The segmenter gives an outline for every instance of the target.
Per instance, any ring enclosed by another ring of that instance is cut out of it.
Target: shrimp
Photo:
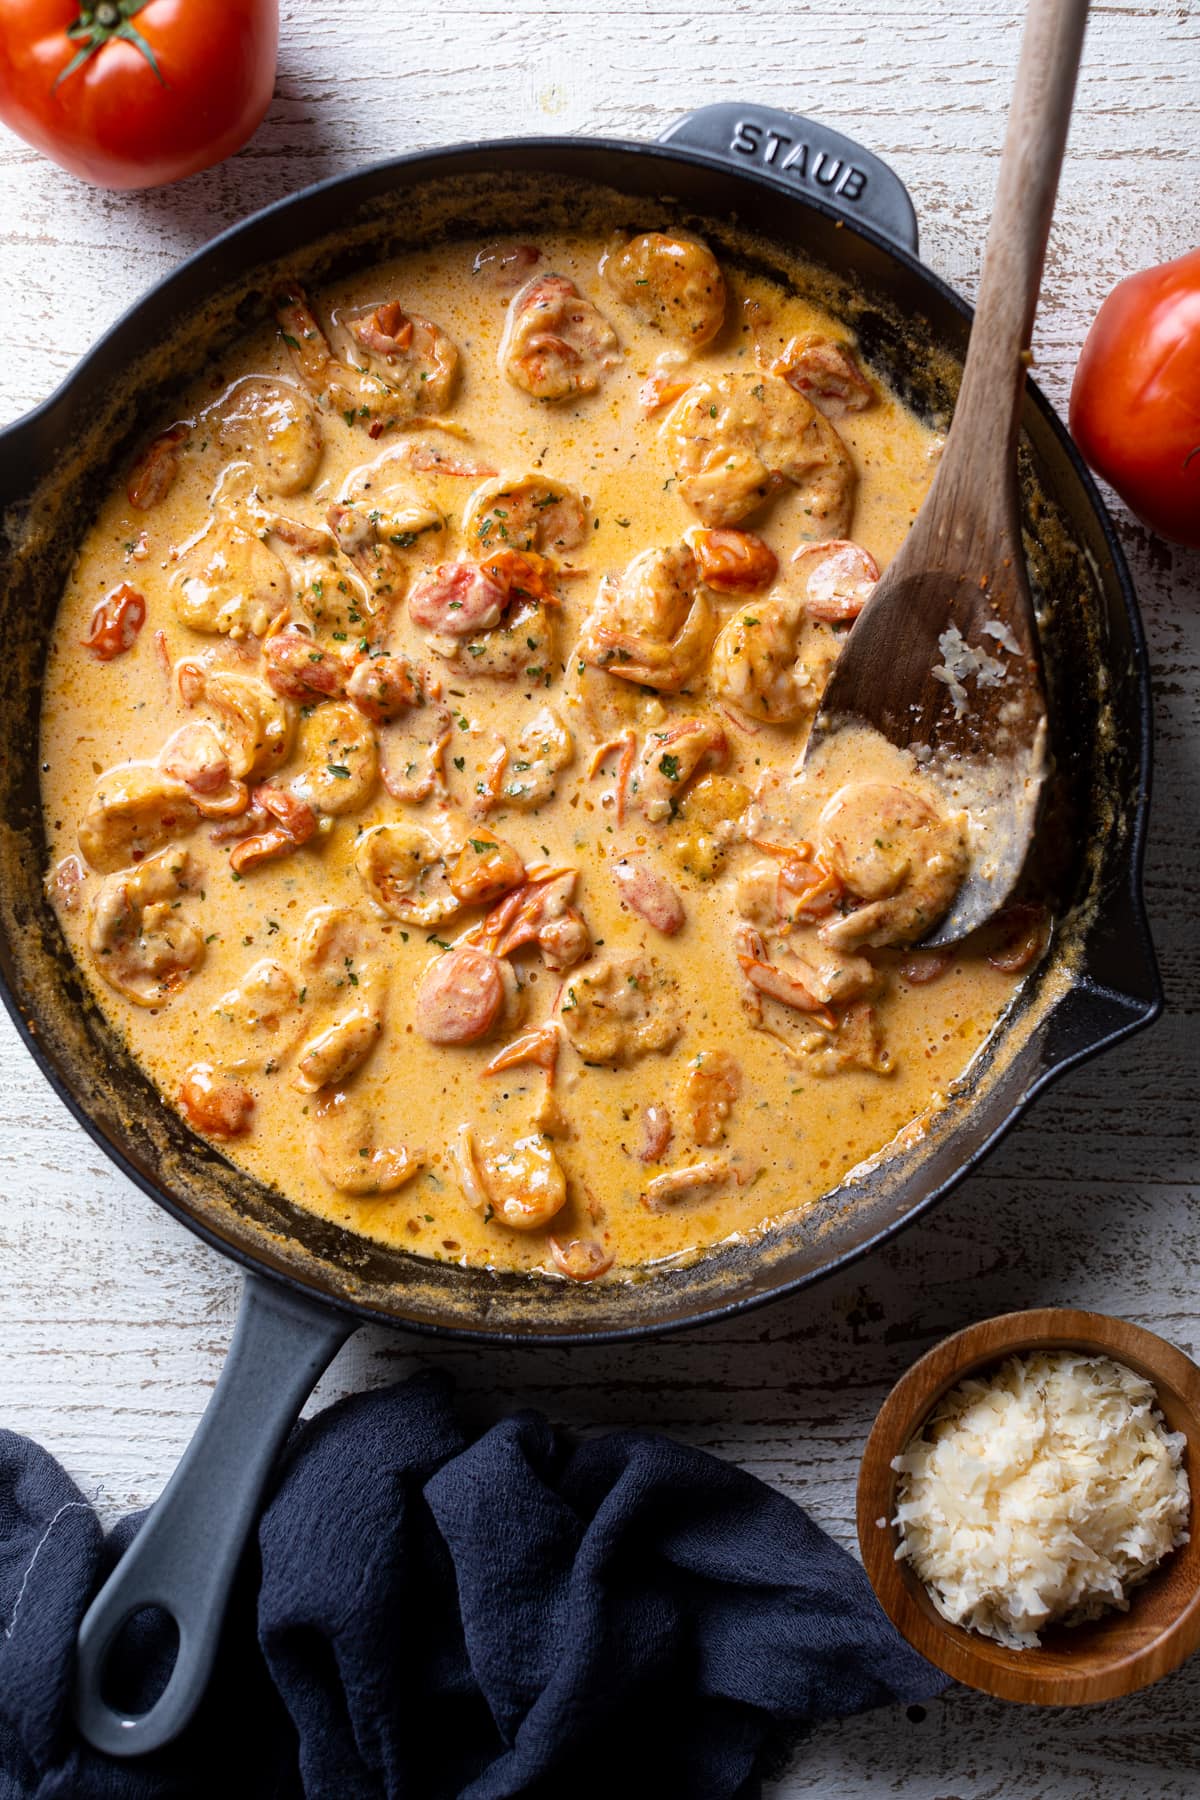
[[[384,1027],[379,1005],[368,996],[359,1004],[353,1005],[326,1027],[312,1036],[301,1049],[298,1055],[294,1080],[297,1087],[306,1092],[316,1092],[325,1087],[342,1083],[362,1065],[374,1047]]]
[[[839,1008],[877,993],[882,983],[881,973],[867,957],[822,943],[819,937],[810,932],[793,942],[792,954],[803,982],[820,1004]]]
[[[821,927],[822,940],[840,949],[910,943],[926,935],[949,908],[967,870],[968,856],[963,815],[947,816],[914,790],[880,782],[858,782],[845,785],[829,799],[817,824],[817,850],[822,861],[839,877],[854,907]]]
[[[203,533],[188,546],[170,582],[174,610],[181,623],[199,633],[225,635],[235,639],[264,637],[274,619],[292,600],[292,583],[284,564],[255,531],[247,529],[224,507],[215,511]]]
[[[711,1190],[736,1178],[735,1166],[726,1157],[711,1157],[675,1170],[667,1171],[651,1179],[641,1194],[641,1203],[650,1212],[659,1213],[667,1210],[683,1198]]]
[[[419,668],[403,654],[372,653],[354,666],[346,682],[344,695],[374,724],[389,723],[423,704],[426,696]]]
[[[327,1026],[315,1032],[298,1051],[294,1080],[297,1087],[308,1092],[343,1083],[368,1058],[383,1032],[388,968],[379,953],[378,939],[353,910],[321,905],[307,914],[299,937],[298,960],[306,979],[303,991],[309,1004],[325,1001],[341,1006],[346,999],[350,1001]]]
[[[213,819],[233,818],[245,813],[249,804],[247,784],[232,775],[230,756],[215,725],[205,721],[188,723],[175,732],[159,753],[158,764],[165,774],[184,783],[194,806],[203,817]]]
[[[403,581],[406,556],[445,533],[446,521],[442,511],[410,482],[389,479],[413,446],[405,444],[350,472],[336,501],[327,509],[326,519],[342,553],[347,556],[377,595],[393,591]]]
[[[548,1242],[553,1262],[558,1271],[569,1279],[581,1282],[594,1280],[607,1273],[614,1264],[614,1254],[595,1239],[576,1238],[562,1241],[551,1233]]]
[[[256,677],[224,669],[210,671],[201,662],[187,661],[176,666],[176,680],[189,705],[204,701],[217,714],[219,734],[229,759],[232,776],[243,781],[274,774],[291,754],[296,730],[296,709]]]
[[[535,276],[516,293],[510,303],[498,357],[501,374],[535,399],[553,401],[595,393],[608,369],[620,359],[618,339],[610,324],[567,278],[553,273]]]
[[[571,733],[555,709],[548,704],[534,714],[521,731],[503,764],[497,793],[490,804],[506,804],[524,812],[534,812],[554,796],[557,777],[574,760],[574,743]]]
[[[425,570],[413,586],[408,599],[409,616],[419,627],[449,638],[471,637],[499,625],[509,604],[510,594],[507,585],[493,577],[477,563],[464,560]]]
[[[835,428],[801,395],[774,376],[743,372],[722,375],[693,384],[674,407],[661,428],[676,472],[679,493],[706,527],[738,526],[788,484],[798,489],[811,519],[814,537],[846,538],[851,518],[856,476],[850,456]]]
[[[859,1068],[879,1075],[890,1075],[895,1067],[875,1005],[857,1001],[842,1012],[818,1023],[792,1015],[790,1031],[761,1027],[787,1050],[788,1054],[814,1075],[824,1078],[849,1068]]]
[[[700,1147],[713,1147],[723,1140],[727,1123],[742,1086],[741,1070],[735,1059],[724,1050],[709,1050],[701,1053],[692,1060],[680,1084],[679,1104],[689,1119],[693,1139]]]
[[[489,904],[526,881],[525,863],[513,846],[481,827],[466,836],[448,879],[451,890],[464,905]]]
[[[484,558],[501,546],[520,551],[532,551],[545,555],[566,553],[578,547],[586,538],[587,518],[582,498],[567,484],[536,474],[498,478],[485,482],[470,496],[463,520],[462,530],[470,553]]]
[[[334,326],[344,326],[370,370],[378,376],[409,417],[438,413],[451,399],[458,365],[458,348],[441,327],[417,314],[406,314],[395,299],[333,314]]]
[[[893,1066],[870,995],[878,989],[882,977],[864,957],[840,952],[832,953],[813,938],[805,939],[802,956],[777,947],[771,960],[758,930],[745,923],[734,933],[738,959],[747,983],[743,1006],[752,1025],[769,1033],[816,1075],[826,1076],[851,1066],[882,1074],[889,1073]],[[779,1009],[770,1024],[764,1018],[763,1001],[773,1002]]]
[[[210,1049],[221,1067],[234,1073],[257,1073],[273,1071],[296,1039],[301,1018],[295,981],[283,965],[273,958],[262,958],[247,969],[237,984],[218,999],[210,1010]]]
[[[320,814],[338,816],[359,810],[369,800],[378,780],[379,765],[377,741],[370,723],[354,705],[343,701],[333,701],[320,705],[301,723],[299,749],[303,770],[291,783],[292,792]]]
[[[828,869],[807,859],[812,847],[804,845],[793,851],[784,851],[781,863],[764,859],[752,863],[739,873],[735,886],[737,912],[761,928],[785,936],[794,926],[828,917],[843,894],[841,883]]]
[[[178,904],[190,890],[191,862],[187,850],[172,847],[149,858],[137,868],[110,875],[101,883],[94,898],[88,928],[88,947],[105,982],[139,1006],[152,1009],[164,1004],[205,959],[204,937],[183,917]]]
[[[674,1134],[673,1120],[670,1111],[661,1103],[651,1103],[642,1110],[642,1142],[637,1154],[640,1161],[647,1163],[661,1161],[669,1147]]]
[[[850,1067],[881,1075],[890,1075],[896,1066],[884,1039],[882,1028],[875,1007],[866,1001],[858,1001],[847,1008],[838,1020],[835,1032],[808,1045],[803,1052],[808,1066],[819,1076],[828,1077]]]
[[[446,520],[437,507],[419,497],[407,499],[394,498],[386,511],[359,503],[336,502],[327,509],[327,521],[341,552],[353,563],[377,597],[394,592],[403,580],[402,552],[412,550],[423,538],[444,533]]]
[[[728,757],[728,740],[723,729],[704,718],[684,718],[648,734],[636,769],[630,782],[630,796],[636,807],[651,824],[663,823],[672,817],[689,784],[701,769],[722,766]]]
[[[290,626],[267,637],[263,647],[266,680],[272,691],[281,697],[308,704],[344,695],[349,672],[346,658],[336,652],[321,647],[309,632]]]
[[[387,792],[396,800],[414,803],[425,800],[436,791],[445,792],[443,757],[453,731],[453,718],[447,706],[438,699],[436,685],[420,674],[418,700],[381,734],[381,776]],[[370,718],[370,711],[355,700]],[[363,676],[364,684],[372,678]]]
[[[409,439],[392,453],[415,472],[430,474],[436,478],[467,479],[477,481],[495,476],[498,470],[474,458],[461,456],[434,443]],[[463,428],[446,420],[428,420],[429,426],[457,437],[470,436]]]
[[[324,444],[320,425],[312,404],[299,386],[288,380],[250,375],[235,382],[223,397],[200,416],[224,449],[249,462],[257,479],[269,492],[281,496],[294,496],[311,486],[321,462]]]
[[[612,875],[624,902],[657,931],[668,937],[677,935],[684,925],[686,916],[682,901],[673,885],[647,865],[643,857],[622,857],[612,867]]]
[[[525,600],[511,607],[500,625],[471,637],[429,641],[436,654],[448,660],[457,679],[523,680],[535,686],[549,686],[557,667],[557,632],[550,606],[538,600]]]
[[[717,622],[691,548],[685,545],[647,550],[634,557],[619,579],[602,581],[577,647],[578,658],[621,679],[666,692],[679,692],[699,671],[713,642]]]
[[[441,406],[448,397],[457,367],[457,350],[447,336],[427,320],[406,317],[396,302],[358,309],[333,323],[345,325],[356,355],[366,357],[368,367],[338,357],[312,311],[303,288],[295,282],[281,284],[275,295],[275,309],[280,331],[303,382],[345,416],[348,424],[363,423],[375,436],[382,426],[407,423]]]
[[[808,618],[803,604],[796,596],[784,595],[752,601],[730,616],[717,637],[710,666],[710,684],[718,696],[753,718],[777,725],[794,723],[815,713],[837,650],[830,640],[806,628]]]
[[[101,775],[77,832],[79,848],[89,867],[106,874],[142,860],[165,843],[184,836],[196,827],[200,816],[186,783],[152,764],[132,763],[118,766]]]
[[[380,986],[385,971],[380,955],[379,939],[368,921],[355,908],[320,905],[310,910],[303,921],[297,941],[298,965],[306,978],[305,989],[318,997],[338,999],[349,989],[358,992]]]
[[[479,938],[496,956],[509,957],[528,945],[535,945],[549,970],[559,972],[583,960],[591,950],[591,934],[584,918],[571,903],[576,883],[576,871],[568,870],[533,879],[512,890],[491,911],[476,932]]]
[[[455,673],[465,678],[515,679],[523,674],[534,682],[549,681],[554,658],[554,631],[547,606],[521,583],[526,580],[540,589],[534,552],[513,553],[484,565],[464,561],[440,566],[421,575],[409,596],[409,613],[414,622],[430,631],[429,647],[455,665]]]
[[[329,525],[316,526],[263,507],[255,491],[239,493],[245,465],[232,465],[226,473],[217,498],[238,527],[250,527],[277,558],[288,576],[290,602],[272,620],[268,630],[278,629],[277,619],[288,619],[294,610],[301,612],[309,623],[323,623],[332,629],[356,622],[355,616],[374,617],[383,588],[373,586],[362,574],[354,559],[343,554],[337,535]]]
[[[192,428],[190,422],[177,422],[154,438],[136,461],[128,479],[127,493],[130,504],[139,511],[151,510],[165,500],[175,482],[183,453],[190,440]]]
[[[836,1018],[813,990],[812,969],[788,950],[779,951],[773,961],[769,956],[761,935],[752,925],[744,924],[737,928],[734,938],[737,960],[751,992],[747,1009],[756,1023],[761,1017],[761,996],[777,1002],[791,1011],[816,1016],[827,1030],[835,1029]]]
[[[649,1054],[666,1051],[676,1042],[684,1026],[676,980],[651,957],[636,955],[600,958],[574,972],[560,1000],[559,1015],[568,1037],[585,1062],[627,1066]]]
[[[255,1104],[254,1096],[244,1085],[218,1073],[209,1062],[198,1062],[187,1069],[178,1094],[181,1110],[192,1128],[214,1138],[228,1139],[243,1135],[250,1130]]]
[[[422,826],[405,822],[380,824],[361,835],[355,857],[355,867],[373,905],[384,915],[411,925],[433,927],[456,914],[463,904],[451,886],[447,865],[448,847]]]
[[[836,419],[867,409],[877,398],[876,389],[863,373],[851,349],[813,332],[789,340],[779,356],[769,364],[770,374],[781,378],[820,409],[827,418]]]
[[[562,1210],[567,1198],[566,1176],[551,1145],[542,1134],[527,1135],[505,1148],[491,1142],[479,1147],[470,1126],[463,1126],[453,1147],[464,1197],[490,1223],[493,1219],[515,1231],[541,1230]]]
[[[417,988],[414,1016],[417,1031],[430,1043],[441,1045],[465,1045],[480,1042],[501,1026],[508,1028],[518,1020],[521,998],[512,967],[505,959],[475,945],[464,944],[435,958],[427,967]]]
[[[337,1088],[319,1094],[311,1107],[309,1141],[311,1158],[321,1175],[336,1191],[357,1197],[366,1197],[394,1192],[413,1178],[427,1162],[424,1153],[399,1146],[388,1148],[376,1147],[372,1112],[357,1096]]]
[[[600,271],[617,297],[646,323],[673,339],[699,348],[715,337],[723,325],[726,307],[726,287],[719,264],[709,248],[699,240],[677,233],[654,232],[641,233],[622,245],[610,248],[600,262]]]
[[[657,691],[613,676],[583,660],[576,646],[568,660],[567,676],[568,682],[567,705],[582,714],[583,722],[599,756],[601,745],[613,746],[649,727],[660,724],[667,718],[667,707]]]
[[[838,540],[822,544],[803,545],[791,559],[803,576],[805,608],[812,619],[835,623],[853,621],[862,610],[879,580],[880,572],[875,559],[861,546],[849,541]]]
[[[778,572],[778,559],[764,540],[755,533],[736,528],[708,529],[695,528],[686,535],[697,560],[701,575],[707,585],[722,593],[745,594],[758,592],[770,586]]]
[[[318,831],[318,816],[307,803],[293,794],[268,784],[261,784],[253,792],[250,817],[256,826],[261,822],[263,829],[243,837],[230,854],[230,870],[240,878],[262,863],[288,854],[309,841]],[[268,817],[276,822],[267,824]]]

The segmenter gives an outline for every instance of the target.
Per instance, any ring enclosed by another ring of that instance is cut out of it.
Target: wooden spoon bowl
[[[904,1375],[882,1406],[863,1454],[857,1493],[857,1527],[864,1565],[883,1608],[910,1645],[961,1684],[1000,1698],[1038,1705],[1078,1705],[1113,1699],[1137,1691],[1177,1668],[1200,1643],[1200,1369],[1184,1354],[1155,1335],[1126,1321],[1084,1311],[1051,1308],[1008,1314],[973,1325],[936,1346]],[[1040,1648],[1015,1651],[944,1620],[908,1562],[894,1559],[899,1536],[893,1524],[898,1476],[890,1464],[918,1432],[939,1400],[962,1380],[1017,1352],[1075,1349],[1121,1362],[1153,1382],[1167,1427],[1186,1436],[1185,1466],[1191,1490],[1191,1537],[1131,1594],[1128,1612],[1111,1612],[1088,1624],[1045,1630]]]
[[[1089,0],[1030,0],[967,360],[942,460],[916,521],[848,636],[813,722],[804,757],[806,769],[836,753],[843,733],[875,735],[913,756],[952,810],[969,818],[969,868],[948,911],[925,941],[934,945],[956,942],[997,913],[1018,886],[1038,820],[1040,794],[1048,771],[1046,707],[1035,614],[1022,548],[1017,452],[1021,407],[1041,275],[1087,19]]]

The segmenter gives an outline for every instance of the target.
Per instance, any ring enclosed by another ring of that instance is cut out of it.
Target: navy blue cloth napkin
[[[70,1726],[69,1697],[75,1629],[89,1599],[138,1526],[126,1519],[105,1542],[92,1507],[51,1456],[27,1439],[0,1431],[0,1800],[300,1800],[601,1800],[748,1800],[807,1723],[887,1704],[927,1700],[947,1684],[891,1630],[859,1566],[788,1500],[737,1468],[653,1433],[626,1431],[575,1443],[532,1412],[509,1418],[469,1443],[453,1413],[448,1379],[429,1373],[336,1404],[296,1431],[236,1591],[213,1682],[198,1719],[179,1743],[146,1759],[120,1764],[84,1747]],[[160,1621],[150,1616],[127,1632],[127,1668],[116,1673],[125,1705],[159,1692],[170,1658]]]

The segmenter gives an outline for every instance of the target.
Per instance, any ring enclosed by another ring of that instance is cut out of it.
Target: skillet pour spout
[[[634,223],[666,215],[688,222],[730,260],[794,275],[797,257],[856,337],[861,356],[923,416],[944,422],[953,404],[971,317],[963,302],[917,261],[914,209],[898,178],[867,151],[812,121],[751,104],[707,107],[672,126],[661,144],[529,138],[413,154],[317,185],[257,215],[200,250],[148,294],[98,342],[54,396],[0,437],[0,498],[4,537],[0,597],[7,654],[0,665],[0,728],[11,751],[0,763],[0,988],[25,1043],[75,1119],[150,1198],[253,1275],[246,1341],[260,1344],[260,1378],[252,1385],[259,1449],[250,1457],[243,1356],[216,1394],[190,1466],[141,1538],[169,1563],[170,1529],[186,1527],[212,1566],[203,1604],[164,1585],[152,1562],[125,1561],[122,1596],[106,1600],[84,1644],[79,1717],[90,1739],[119,1756],[171,1739],[193,1707],[230,1557],[236,1560],[281,1439],[316,1375],[357,1319],[485,1343],[618,1340],[698,1324],[799,1289],[892,1236],[951,1190],[1060,1072],[1154,1020],[1162,1002],[1140,889],[1151,752],[1147,658],[1133,589],[1105,511],[1060,422],[1032,384],[1023,411],[1022,504],[1038,603],[1053,621],[1047,675],[1058,781],[1049,839],[1068,850],[1053,874],[1061,898],[1055,944],[961,1087],[918,1142],[850,1179],[806,1216],[636,1282],[577,1284],[428,1263],[306,1214],[194,1137],[116,1040],[76,972],[45,894],[37,743],[43,669],[65,575],[107,480],[177,385],[263,316],[281,272],[316,283],[445,236],[527,236],[544,221]],[[180,1663],[143,1733],[118,1714],[98,1711],[94,1690],[113,1631],[146,1597],[180,1613]],[[200,1524],[188,1495],[195,1480],[212,1496],[225,1444],[245,1448],[254,1478]]]

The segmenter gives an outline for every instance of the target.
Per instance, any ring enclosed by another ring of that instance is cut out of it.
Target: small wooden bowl
[[[962,1684],[1000,1698],[1038,1705],[1077,1705],[1113,1699],[1137,1691],[1178,1667],[1200,1643],[1200,1370],[1187,1356],[1150,1332],[1125,1321],[1085,1311],[1044,1309],[1009,1314],[973,1325],[936,1346],[909,1370],[888,1396],[876,1420],[863,1455],[857,1493],[858,1534],[865,1567],[884,1610],[914,1649]],[[1046,1629],[1040,1647],[1015,1651],[944,1620],[907,1562],[894,1560],[899,1535],[893,1525],[898,1477],[890,1464],[915,1436],[941,1397],[965,1378],[1012,1354],[1036,1350],[1074,1349],[1109,1356],[1153,1381],[1167,1427],[1186,1436],[1185,1464],[1191,1491],[1191,1537],[1132,1593],[1128,1612],[1112,1612],[1086,1625]]]

